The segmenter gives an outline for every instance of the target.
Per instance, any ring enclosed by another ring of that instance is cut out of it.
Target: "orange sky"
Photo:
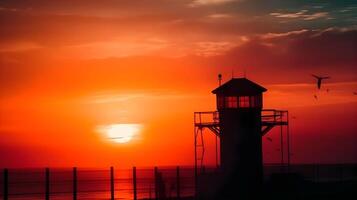
[[[228,81],[232,76],[241,77],[245,71],[248,78],[269,89],[264,98],[264,108],[288,109],[293,117],[291,123],[293,162],[357,162],[356,140],[357,98],[353,94],[357,89],[357,37],[356,21],[350,21],[355,5],[341,5],[333,1],[325,5],[312,5],[303,2],[298,5],[276,1],[274,5],[266,8],[253,1],[176,1],[151,3],[147,1],[135,5],[128,1],[119,2],[111,0],[101,2],[93,0],[86,2],[78,1],[72,5],[65,0],[61,5],[30,0],[31,4],[25,1],[5,1],[0,4],[0,150],[0,167],[13,167],[72,166],[95,167],[118,166],[193,165],[193,112],[215,110],[215,97],[211,92],[217,85],[217,74],[222,72],[224,81]],[[98,125],[137,123],[143,127],[139,134],[128,144],[115,144],[98,133]],[[265,162],[279,162],[277,131],[272,131],[273,142],[264,141]],[[333,76],[326,81],[320,91],[316,90],[312,73]],[[208,153],[207,163],[213,163],[213,154]]]

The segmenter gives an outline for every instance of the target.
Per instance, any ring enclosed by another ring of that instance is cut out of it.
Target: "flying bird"
[[[317,88],[320,89],[321,88],[322,80],[325,79],[330,79],[330,77],[317,76],[317,75],[312,74],[313,77],[317,79]]]

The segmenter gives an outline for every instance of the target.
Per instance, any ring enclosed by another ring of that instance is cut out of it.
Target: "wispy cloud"
[[[302,18],[305,20],[313,20],[321,18],[330,18],[328,12],[318,12],[310,15],[306,15]]]
[[[169,45],[168,41],[158,38],[151,38],[136,40],[129,38],[122,38],[104,42],[97,42],[78,45],[72,45],[64,47],[60,50],[63,50],[63,55],[68,54],[73,56],[98,58],[107,57],[123,57],[135,55],[144,55],[149,54],[158,50],[163,49]],[[85,52],[85,54],[82,53]]]
[[[184,98],[184,99],[196,97],[199,95],[179,93],[174,91],[154,91],[152,92],[148,92],[126,93],[125,94],[119,93],[112,93],[100,94],[94,95],[84,99],[85,104],[86,103],[101,104],[110,103],[116,103],[132,101],[136,99],[180,99]]]
[[[36,43],[32,42],[14,42],[12,43],[0,43],[0,52],[17,52],[21,51],[32,50],[42,48],[44,47]]]
[[[270,15],[278,18],[295,19],[310,20],[314,20],[324,18],[329,19],[327,18],[331,18],[330,17],[328,12],[324,12],[308,13],[310,11],[306,10],[300,10],[299,12],[291,13],[284,13],[276,12],[270,13]]]
[[[209,18],[218,19],[224,18],[228,18],[233,17],[231,15],[222,13],[221,14],[217,13],[218,14],[214,14],[208,15]]]
[[[15,8],[10,8],[0,7],[0,11],[10,11],[15,12],[19,10]]]
[[[211,56],[218,55],[222,54],[236,46],[236,43],[232,43],[227,41],[224,41],[220,42],[200,42],[196,43],[197,48],[196,49],[196,54],[202,56]]]
[[[193,7],[198,6],[209,5],[213,5],[222,4],[230,2],[236,1],[238,0],[193,0],[189,5]]]
[[[308,32],[308,30],[306,29],[301,29],[303,30],[298,30],[292,31],[281,33],[267,33],[261,36],[263,40],[264,39],[271,39],[275,38],[286,37],[294,35],[297,35]]]

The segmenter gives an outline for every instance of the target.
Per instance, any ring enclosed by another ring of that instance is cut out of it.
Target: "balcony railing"
[[[262,126],[270,126],[283,125],[287,125],[288,123],[288,111],[283,110],[267,109],[263,109],[261,113]],[[213,126],[219,126],[219,112],[217,111],[207,111],[203,112],[195,112],[194,115],[194,125],[197,127],[201,128]]]

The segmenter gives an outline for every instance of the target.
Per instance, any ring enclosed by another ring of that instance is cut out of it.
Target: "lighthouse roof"
[[[212,91],[213,94],[222,95],[231,95],[238,96],[253,95],[257,95],[263,92],[267,91],[267,89],[245,78],[233,78],[217,88]]]

